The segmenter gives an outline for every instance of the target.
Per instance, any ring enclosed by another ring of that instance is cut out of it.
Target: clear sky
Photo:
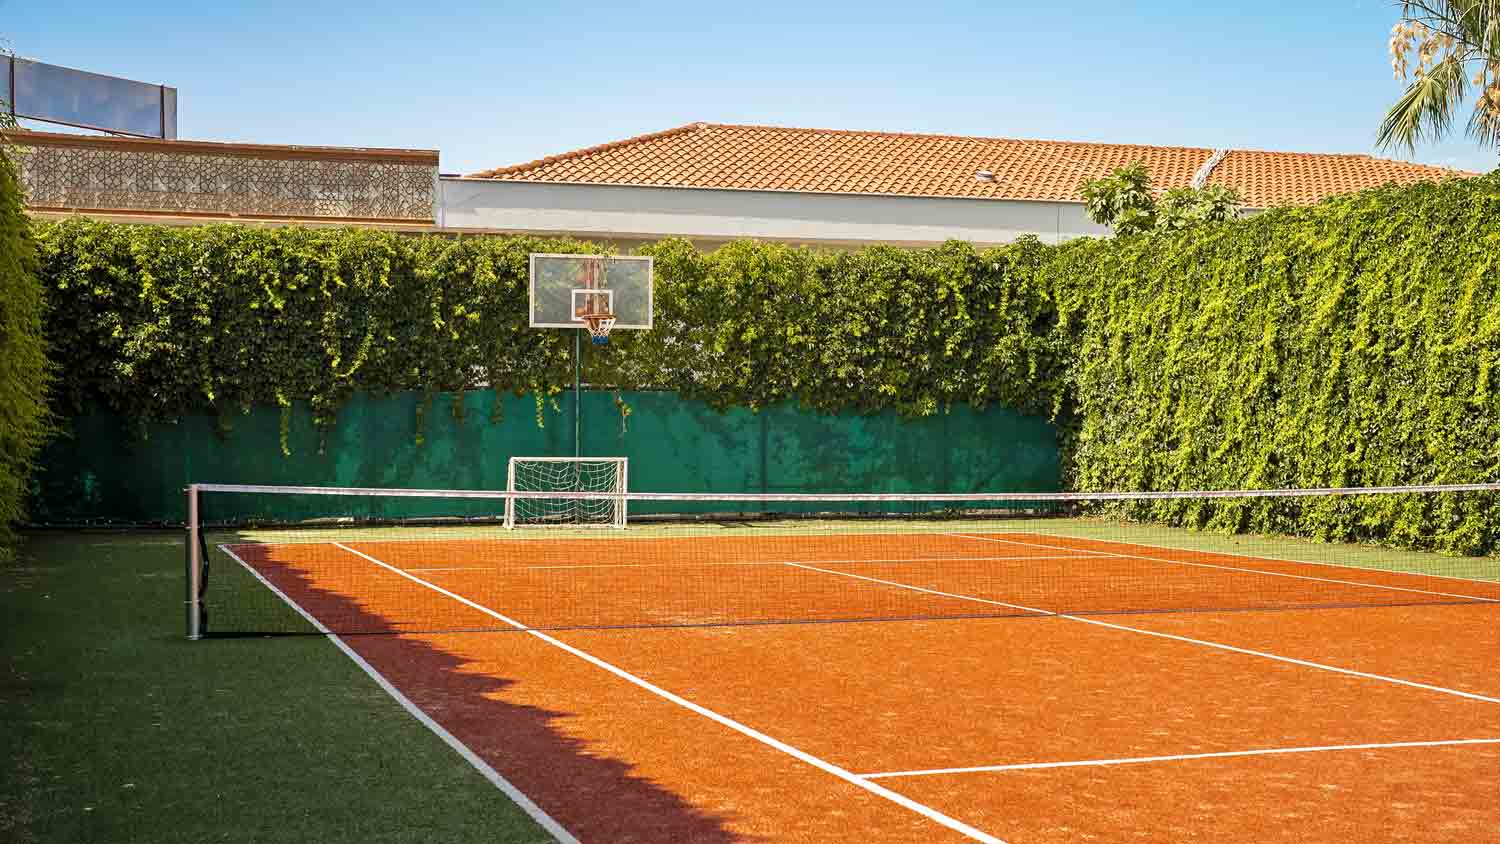
[[[179,88],[180,137],[253,142],[441,149],[444,172],[473,172],[698,121],[1009,137],[1330,152],[1374,152],[1373,136],[1384,111],[1402,90],[1390,73],[1385,41],[1399,9],[1388,0],[1312,0],[1026,3],[990,2],[701,2],[348,2],[341,0],[226,2],[153,2],[140,0],[0,0],[0,35],[18,55]],[[1463,138],[1417,150],[1414,160],[1485,171],[1500,165],[1500,156]]]

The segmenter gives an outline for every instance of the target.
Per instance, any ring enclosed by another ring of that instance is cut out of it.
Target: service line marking
[[[1007,844],[1004,841],[914,800],[854,774],[849,771],[667,690],[591,654],[523,624],[487,607],[341,543],[335,542],[335,546],[539,639],[581,659],[642,689],[801,761],[813,767],[892,802],[983,844]]]
[[[904,584],[898,582],[835,570],[821,568],[809,564],[797,563],[783,563],[787,566],[817,572],[836,575],[900,588],[911,591],[949,598],[1010,608],[1045,616],[1053,616],[1058,615],[1051,611],[996,600],[984,599],[958,593],[952,593]]]
[[[1140,757],[1010,764],[983,766],[929,769],[873,773],[859,775],[867,779],[876,779],[989,772],[1001,772],[1063,768],[1108,766],[1177,761],[1323,752],[1500,744],[1500,738],[1464,739],[1294,747]]]
[[[798,564],[792,564],[800,568],[877,583],[897,588],[996,606],[1002,606],[1081,623],[1202,646],[1330,672],[1440,693],[1483,702],[1500,704],[1500,699],[1454,689],[1289,657],[1262,651],[1258,651],[1202,639],[1198,639],[1110,622],[1088,617],[1039,609],[1011,603],[928,589],[898,582]]]
[[[1269,576],[1330,583],[1369,588],[1454,598],[1489,603],[1500,603],[1500,599],[1464,594],[1405,587],[1271,571],[1261,569],[1168,559],[1140,554],[1126,554],[1096,551],[1097,555],[1115,558],[1143,560],[1161,563],[1223,570]],[[949,536],[979,541],[1015,544],[1054,550],[1071,550],[1064,547],[999,538],[954,533]],[[1267,558],[1266,562],[1286,562]],[[1402,572],[1388,572],[1392,574],[1407,574]]]
[[[472,571],[484,571],[491,570],[495,567],[423,567],[421,568],[414,568],[406,569],[407,571],[422,572]]]

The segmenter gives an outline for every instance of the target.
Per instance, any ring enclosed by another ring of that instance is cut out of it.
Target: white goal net
[[[594,526],[624,528],[626,520],[627,457],[588,458],[513,457],[509,461],[507,477],[507,493],[600,493],[618,497],[596,498],[559,498],[507,495],[504,527],[531,526]]]

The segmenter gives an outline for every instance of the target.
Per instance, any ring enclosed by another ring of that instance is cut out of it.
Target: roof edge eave
[[[510,179],[468,175],[460,176],[443,175],[440,181],[467,182],[485,184],[576,187],[583,188],[631,188],[663,190],[720,191],[751,193],[791,194],[830,197],[881,197],[969,201],[973,200],[996,202],[1058,203],[1082,206],[1085,202],[1080,198],[1030,198],[995,196],[967,196],[963,195],[852,191],[824,191],[781,188],[754,188],[723,186],[679,185],[659,185],[622,182],[551,180]]]

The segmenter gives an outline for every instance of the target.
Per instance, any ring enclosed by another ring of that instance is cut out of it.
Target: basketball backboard
[[[586,328],[583,314],[608,313],[615,316],[614,329],[648,329],[652,328],[654,271],[652,257],[533,253],[530,257],[530,326],[542,328]]]

